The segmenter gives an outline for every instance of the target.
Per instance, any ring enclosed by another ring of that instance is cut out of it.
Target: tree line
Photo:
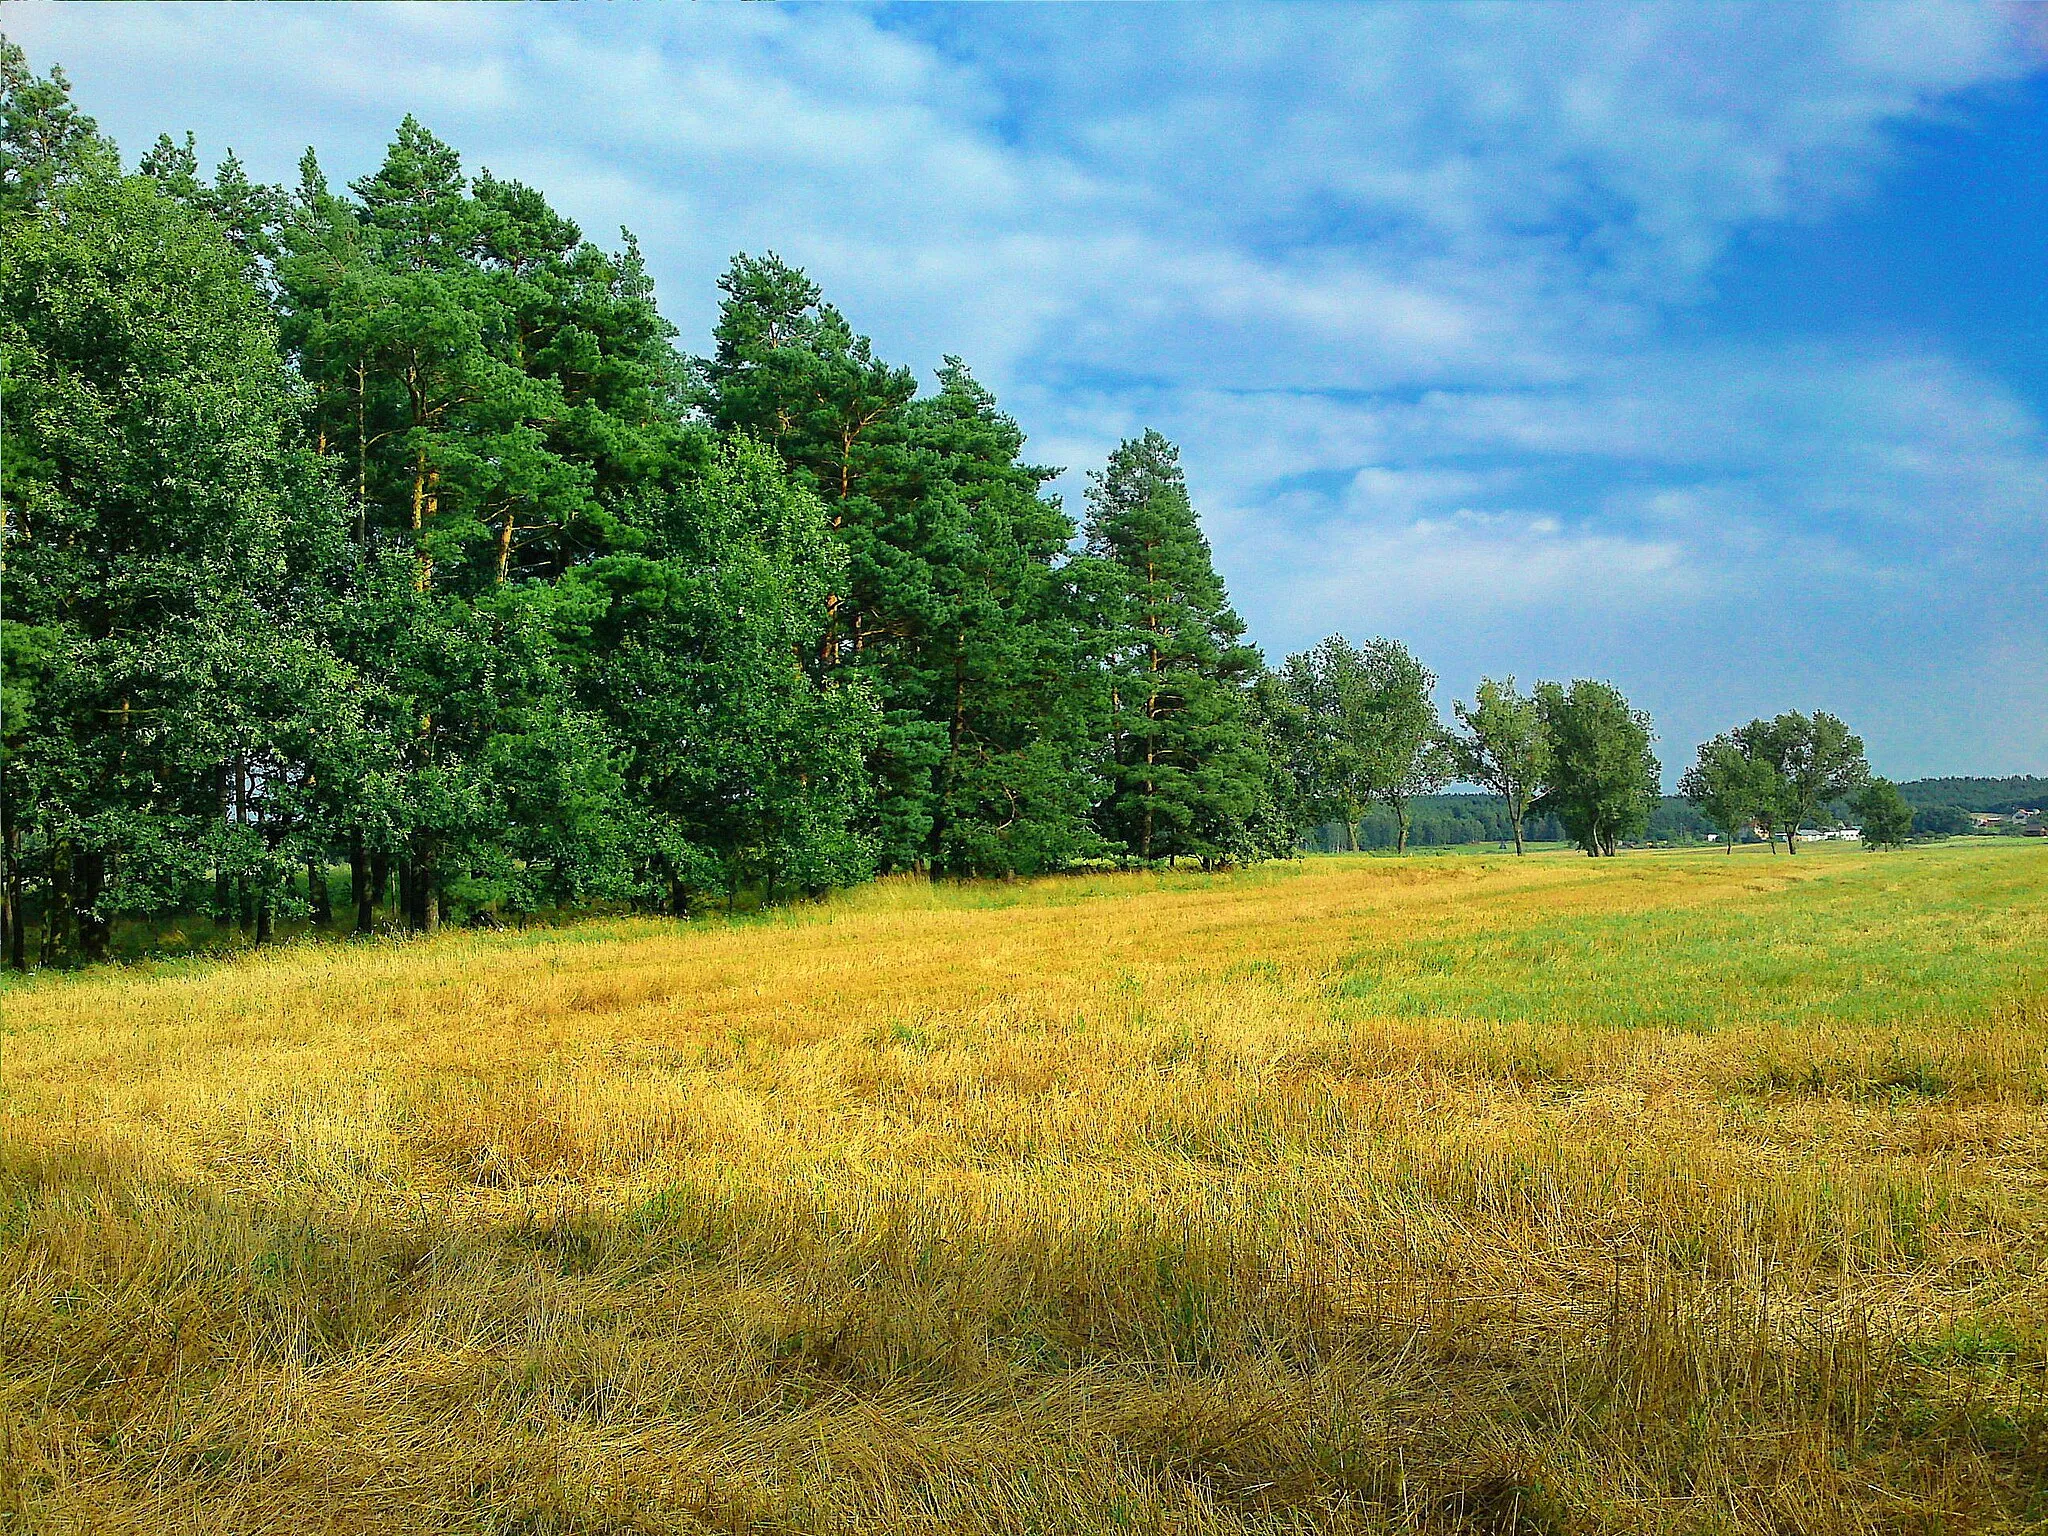
[[[1641,831],[1658,795],[1649,721],[1607,683],[1485,684],[1448,730],[1431,702],[1435,678],[1396,640],[1329,641],[1270,670],[1228,600],[1171,442],[1146,430],[1090,475],[1078,523],[989,391],[950,356],[931,390],[878,355],[805,273],[770,254],[733,259],[706,356],[679,351],[630,233],[604,251],[529,186],[465,170],[456,151],[408,117],[376,171],[336,190],[309,149],[292,190],[253,182],[232,155],[206,176],[191,146],[162,138],[132,171],[52,74],[0,39],[0,366],[5,372],[0,566],[0,946],[13,966],[105,957],[115,921],[197,913],[268,940],[285,917],[362,931],[611,903],[686,916],[708,904],[816,893],[894,870],[945,876],[1031,874],[1096,861],[1230,865],[1293,854],[1309,828],[1391,811],[1405,849],[1412,801],[1460,778],[1496,790],[1513,827],[1550,815],[1589,853],[1608,855]]]

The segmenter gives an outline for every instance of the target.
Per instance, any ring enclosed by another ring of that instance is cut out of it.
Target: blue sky
[[[1758,712],[1832,707],[1861,730],[1882,773],[2048,773],[2048,9],[2040,5],[1582,5],[797,7],[52,7],[13,2],[1,22],[40,66],[63,62],[84,105],[133,157],[161,131],[195,130],[208,159],[233,146],[259,175],[286,181],[309,142],[337,181],[372,168],[397,118],[411,110],[481,166],[535,183],[604,242],[624,223],[639,235],[684,346],[704,346],[719,272],[732,251],[773,249],[806,266],[886,355],[926,372],[955,351],[999,393],[1077,509],[1082,476],[1121,436],[1152,424],[1177,439],[1232,594],[1272,659],[1330,633],[1400,635],[1440,672],[1446,702],[1485,674],[1610,677],[1656,717],[1669,778],[1703,737]]]

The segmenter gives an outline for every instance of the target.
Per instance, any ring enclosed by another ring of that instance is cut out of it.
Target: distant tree
[[[1755,719],[1725,734],[1735,748],[1747,761],[1754,778],[1750,788],[1749,822],[1759,830],[1774,854],[1777,846],[1777,836],[1783,825],[1789,801],[1780,766],[1782,757],[1772,721]]]
[[[1551,741],[1552,763],[1549,786],[1533,808],[1555,813],[1573,840],[1591,856],[1614,856],[1621,841],[1644,831],[1659,794],[1660,765],[1652,750],[1653,732],[1648,714],[1631,708],[1622,694],[1610,684],[1582,679],[1568,685],[1541,683],[1536,690],[1536,703]]]
[[[1436,677],[1399,642],[1379,637],[1361,647],[1371,699],[1362,762],[1364,779],[1373,797],[1393,812],[1397,821],[1396,853],[1405,854],[1410,823],[1410,804],[1415,798],[1437,792],[1456,775],[1456,759],[1431,697]]]
[[[1935,805],[1916,808],[1913,813],[1912,832],[1915,836],[1935,838],[1967,835],[1975,831],[1975,823],[1969,811],[1955,805]]]
[[[1902,794],[1914,807],[1953,806],[1967,812],[2003,814],[2025,809],[2048,810],[2048,777],[2016,776],[2007,778],[1949,777],[1916,780],[1899,785]]]
[[[1809,716],[1787,711],[1766,722],[1758,720],[1743,729],[1743,739],[1774,769],[1777,781],[1773,789],[1776,818],[1785,830],[1788,853],[1796,854],[1798,827],[1829,801],[1848,799],[1871,777],[1862,742],[1839,718],[1822,711]]]
[[[1277,678],[1298,727],[1295,745],[1298,781],[1313,819],[1342,821],[1349,851],[1358,852],[1357,828],[1373,799],[1373,787],[1367,768],[1367,755],[1378,736],[1375,685],[1364,655],[1342,636],[1330,636],[1310,651],[1289,656]]]
[[[1914,814],[1894,783],[1881,777],[1869,777],[1851,804],[1860,821],[1862,842],[1869,848],[1896,848],[1904,845],[1914,829]]]
[[[1776,767],[1756,754],[1749,740],[1740,731],[1722,734],[1700,745],[1696,761],[1680,780],[1680,794],[1726,837],[1731,855],[1740,829],[1774,814],[1779,797]]]
[[[1454,703],[1454,712],[1465,733],[1454,740],[1459,773],[1471,782],[1489,787],[1506,802],[1516,854],[1523,854],[1523,824],[1533,800],[1543,789],[1551,770],[1551,745],[1537,700],[1519,694],[1512,674],[1503,682],[1482,678],[1474,704],[1469,710],[1462,701]]]

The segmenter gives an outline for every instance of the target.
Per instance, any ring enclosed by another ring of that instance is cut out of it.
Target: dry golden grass
[[[1987,1532],[2048,1527],[2048,850],[2022,843],[1867,854],[1318,860],[1229,877],[1125,876],[944,889],[897,881],[763,920],[682,929],[654,921],[344,947],[35,982],[6,993],[0,1131],[0,1527],[51,1532],[1103,1532],[1108,1531]]]

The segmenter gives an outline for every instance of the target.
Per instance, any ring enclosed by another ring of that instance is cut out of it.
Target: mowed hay
[[[760,920],[686,927],[653,921],[274,952],[233,962],[37,981],[6,993],[0,1133],[0,1527],[53,1532],[1371,1532],[1997,1532],[2048,1527],[2048,850],[2021,843],[1865,853],[1325,859],[1225,876],[1127,875],[950,888],[898,880]]]

